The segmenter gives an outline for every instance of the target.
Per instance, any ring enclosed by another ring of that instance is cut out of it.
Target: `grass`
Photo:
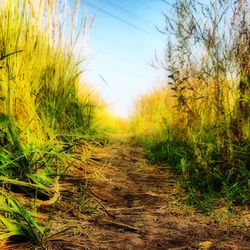
[[[205,213],[210,212],[219,201],[225,205],[230,206],[233,204],[248,204],[250,199],[249,194],[249,185],[250,173],[247,167],[249,163],[248,164],[249,145],[242,147],[240,153],[235,155],[235,162],[230,161],[230,159],[225,159],[223,154],[217,146],[215,142],[212,142],[211,137],[203,138],[198,143],[189,139],[181,140],[178,135],[172,135],[170,137],[165,135],[165,139],[160,139],[156,140],[153,136],[144,143],[140,138],[140,142],[148,149],[147,158],[151,163],[158,164],[171,170],[177,177],[180,184],[187,192],[187,202],[195,206]]]
[[[84,38],[87,27],[87,20],[81,20],[78,15],[78,1],[68,8],[58,1],[45,1],[8,0],[0,2],[0,17],[1,21],[0,28],[0,181],[5,188],[12,191],[10,195],[2,187],[1,206],[2,215],[0,219],[6,230],[0,232],[0,240],[16,235],[30,241],[35,245],[41,245],[45,231],[35,220],[19,201],[15,197],[15,191],[29,197],[29,204],[34,204],[33,199],[38,199],[42,196],[48,198],[56,196],[57,192],[52,186],[57,182],[59,177],[66,173],[69,163],[73,161],[75,157],[73,153],[78,142],[92,138],[97,131],[95,125],[96,113],[101,103],[99,97],[86,85],[81,83],[82,65],[82,60],[75,52],[80,49],[80,38]]]
[[[2,193],[0,198],[1,202],[0,212],[1,210],[0,220],[5,228],[4,232],[1,233],[0,240],[3,240],[14,236],[16,237],[18,236],[30,241],[35,245],[40,246],[42,245],[42,241],[46,231],[46,228],[38,225],[36,221],[24,207],[15,199],[11,195],[7,193],[2,190]]]
[[[249,204],[250,176],[249,163],[250,153],[250,128],[249,99],[250,75],[249,54],[245,53],[250,44],[249,13],[246,1],[216,3],[210,0],[207,8],[192,1],[176,0],[175,21],[167,19],[166,30],[172,30],[173,39],[169,41],[166,53],[165,67],[168,83],[137,100],[131,122],[131,128],[137,141],[149,149],[147,156],[150,161],[163,165],[169,168],[177,175],[181,185],[187,191],[187,201],[205,212],[210,211],[218,201],[230,206],[234,204]],[[197,47],[202,52],[197,54]],[[229,29],[224,29],[226,24]]]
[[[60,199],[60,178],[66,176],[70,164],[78,159],[74,154],[79,144],[102,139],[119,130],[127,131],[127,121],[108,115],[104,104],[81,79],[84,60],[79,56],[80,44],[79,39],[84,37],[88,28],[86,19],[80,20],[78,13],[79,1],[74,1],[74,6],[66,6],[56,0],[47,1],[43,0],[32,1],[24,0],[3,0],[0,4],[0,179],[1,186],[0,205],[0,219],[2,226],[0,233],[0,241],[11,238],[20,237],[42,247],[47,228],[32,217],[41,204],[54,208]],[[135,112],[131,122],[135,136],[149,148],[148,158],[153,162],[162,164],[171,168],[188,194],[189,203],[196,205],[204,211],[215,201],[222,198],[228,203],[249,204],[249,162],[250,143],[249,116],[249,53],[245,51],[249,43],[249,31],[246,15],[247,9],[242,0],[231,7],[236,11],[232,13],[226,12],[228,3],[221,2],[217,7],[211,1],[209,10],[200,9],[188,0],[178,0],[176,4],[176,13],[177,23],[170,25],[176,35],[174,41],[170,41],[166,55],[166,66],[171,80],[168,86],[164,86],[140,98],[135,105]],[[97,209],[88,204],[88,197],[83,195],[78,198],[78,211]],[[196,19],[198,10],[208,15],[201,24]],[[223,20],[230,26],[230,42],[224,39],[229,37],[222,25]],[[89,153],[83,146],[81,152],[81,160],[85,160]],[[204,54],[197,58],[194,42]],[[228,22],[229,13],[233,15],[234,22]],[[214,26],[217,16],[221,17],[218,26]],[[25,197],[25,206],[20,197]],[[205,28],[212,27],[214,32]]]

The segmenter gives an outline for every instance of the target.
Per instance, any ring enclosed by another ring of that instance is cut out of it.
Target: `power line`
[[[160,14],[159,13],[159,12],[162,13],[166,13],[162,10],[163,11],[160,11],[155,8],[154,8],[150,5],[145,3],[145,0],[138,0],[140,1],[146,6],[152,10],[156,13]],[[154,0],[156,1],[165,3],[165,4],[169,5],[169,6],[174,8],[174,5],[170,4],[167,0]],[[170,19],[168,20],[173,20],[171,21],[176,22],[176,20],[172,17],[168,16],[170,15],[165,15]],[[153,0],[149,1],[151,0],[148,1],[153,2],[154,2]]]
[[[154,8],[150,5],[145,3],[146,0],[138,0],[144,3],[143,4],[149,8],[154,11],[154,12],[159,14],[159,11],[161,14],[165,19],[166,21],[167,19],[169,23],[170,22],[177,23],[178,22],[175,18],[168,16],[170,15],[165,12],[167,11],[162,10],[160,11],[156,9],[157,8]],[[154,0],[159,2],[160,1],[168,5],[173,8],[175,8],[174,6],[167,2],[167,0]],[[158,31],[163,34],[166,34],[162,29],[157,26],[155,26]],[[173,10],[170,11],[173,12]],[[151,2],[152,0],[151,1],[149,0]]]
[[[156,39],[158,38],[152,33],[136,25],[121,18],[95,5],[91,3],[87,2],[83,0],[81,0],[82,2],[91,7],[111,17],[123,23],[124,23],[129,26],[133,27],[133,28],[138,30]],[[158,40],[160,40],[159,38]]]
[[[171,2],[170,4],[168,0],[154,0],[157,1],[162,1],[166,4],[175,9],[177,8],[176,3],[176,2],[172,4]],[[192,0],[192,1],[197,3],[198,4],[203,7],[209,7],[209,5],[205,3],[198,0]]]
[[[149,6],[147,7],[149,8],[154,11],[154,12],[159,14],[159,10],[158,10],[150,5],[145,3],[146,0],[138,0],[141,1],[145,6]],[[155,1],[160,1],[164,2],[166,0],[157,0]],[[151,1],[150,0],[150,2],[151,2]]]
[[[116,4],[111,1],[107,0],[102,0],[105,2],[112,6],[112,7],[121,11],[125,13],[129,14],[129,15],[141,20],[144,22],[153,26],[155,26],[155,24],[148,20],[128,10]]]

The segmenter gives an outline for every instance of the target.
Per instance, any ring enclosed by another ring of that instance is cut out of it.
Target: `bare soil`
[[[193,208],[186,205],[183,199],[185,195],[182,189],[178,187],[175,179],[167,169],[162,169],[156,166],[152,166],[145,161],[143,149],[124,143],[117,143],[104,146],[96,146],[93,150],[93,157],[86,163],[71,166],[70,174],[60,181],[61,200],[53,209],[44,207],[40,209],[40,219],[48,220],[45,215],[49,213],[51,218],[50,222],[51,230],[44,243],[44,249],[125,249],[129,250],[138,249],[144,250],[165,249],[226,249],[250,249],[250,215],[248,207],[239,209],[233,214],[224,208],[218,208],[213,214],[206,216],[199,213]],[[29,249],[29,245],[22,245],[22,249]]]

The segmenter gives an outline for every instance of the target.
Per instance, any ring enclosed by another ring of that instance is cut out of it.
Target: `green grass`
[[[42,0],[37,5],[36,1],[18,0],[5,0],[0,3],[0,139],[0,183],[13,192],[17,189],[30,197],[30,205],[39,193],[48,196],[55,179],[65,174],[69,164],[74,158],[73,152],[77,143],[92,137],[96,130],[94,126],[99,100],[98,96],[92,93],[91,89],[81,83],[82,61],[77,52],[80,48],[78,39],[84,36],[86,25],[85,20],[80,20],[77,13],[77,0],[70,13],[66,11],[65,7],[57,1],[50,1]],[[18,201],[2,190],[1,203],[2,208],[1,222],[6,226],[6,233],[0,231],[0,239],[13,235],[19,235],[37,245],[41,245],[44,234],[44,230],[29,214]],[[82,21],[83,25],[77,26]]]
[[[207,1],[206,8],[195,1],[187,0],[176,0],[174,4],[173,15],[176,21],[168,19],[166,14],[166,30],[172,32],[167,45],[164,64],[164,69],[167,76],[163,85],[150,93],[139,98],[135,104],[135,108],[131,123],[134,134],[149,150],[147,157],[153,162],[163,165],[171,169],[177,175],[180,182],[187,192],[187,201],[199,207],[204,211],[211,208],[218,201],[228,204],[250,204],[250,167],[250,101],[250,63],[248,51],[250,47],[249,8],[247,1]]]
[[[164,166],[175,173],[180,184],[187,191],[187,202],[198,207],[201,211],[206,212],[211,211],[213,205],[219,200],[226,205],[235,204],[246,204],[250,202],[250,194],[249,196],[250,185],[249,181],[250,179],[249,160],[249,143],[245,144],[245,149],[241,144],[241,150],[237,156],[236,154],[234,163],[231,158],[225,159],[221,148],[219,148],[215,141],[211,140],[211,136],[205,135],[205,137],[199,139],[196,137],[195,141],[189,140],[190,139],[180,140],[177,136],[172,134],[171,136],[166,136],[165,139],[154,141],[151,137],[151,143],[144,144],[148,149],[146,156],[150,162]]]
[[[0,240],[4,240],[12,237],[17,236],[32,242],[35,246],[41,246],[44,235],[47,230],[43,227],[38,225],[36,221],[24,207],[15,199],[9,194],[2,190],[1,192],[0,201],[1,205],[0,206],[0,220],[5,229],[0,235]]]

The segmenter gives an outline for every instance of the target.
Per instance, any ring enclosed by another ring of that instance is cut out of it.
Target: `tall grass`
[[[133,129],[138,136],[148,134],[146,142],[150,150],[148,157],[154,162],[159,162],[168,166],[180,176],[180,181],[189,194],[188,198],[189,202],[197,205],[204,210],[208,209],[209,201],[215,201],[222,198],[226,203],[249,203],[250,177],[249,161],[250,157],[250,104],[249,100],[250,76],[249,51],[250,45],[249,14],[249,6],[247,1],[210,1],[204,4],[188,0],[176,0],[175,5],[175,22],[166,16],[166,30],[171,34],[166,53],[165,68],[169,77],[163,87],[139,99],[136,105],[134,115],[131,119],[134,123]],[[141,140],[145,143],[145,139]]]
[[[21,0],[5,0],[0,2],[0,130],[0,174],[11,179],[50,187],[54,182],[53,177],[61,174],[66,168],[67,163],[71,158],[70,150],[74,141],[93,131],[93,121],[95,117],[95,111],[99,101],[97,97],[92,94],[89,88],[81,84],[81,59],[78,55],[80,49],[78,39],[84,37],[87,27],[86,20],[80,20],[77,15],[78,1],[74,2],[75,6],[66,5],[59,1],[53,1],[39,0],[35,1]],[[8,227],[16,219],[16,224],[20,224],[19,217],[25,213],[21,212],[16,218],[16,214],[8,223],[9,217],[1,217],[1,221]],[[38,245],[43,238],[31,233],[29,238]],[[7,182],[8,189],[12,189],[11,181]],[[38,189],[34,189],[33,198],[36,194]],[[20,225],[17,225],[16,229],[20,230]],[[35,225],[34,230],[39,229],[39,227]],[[13,201],[11,206],[18,204]]]

